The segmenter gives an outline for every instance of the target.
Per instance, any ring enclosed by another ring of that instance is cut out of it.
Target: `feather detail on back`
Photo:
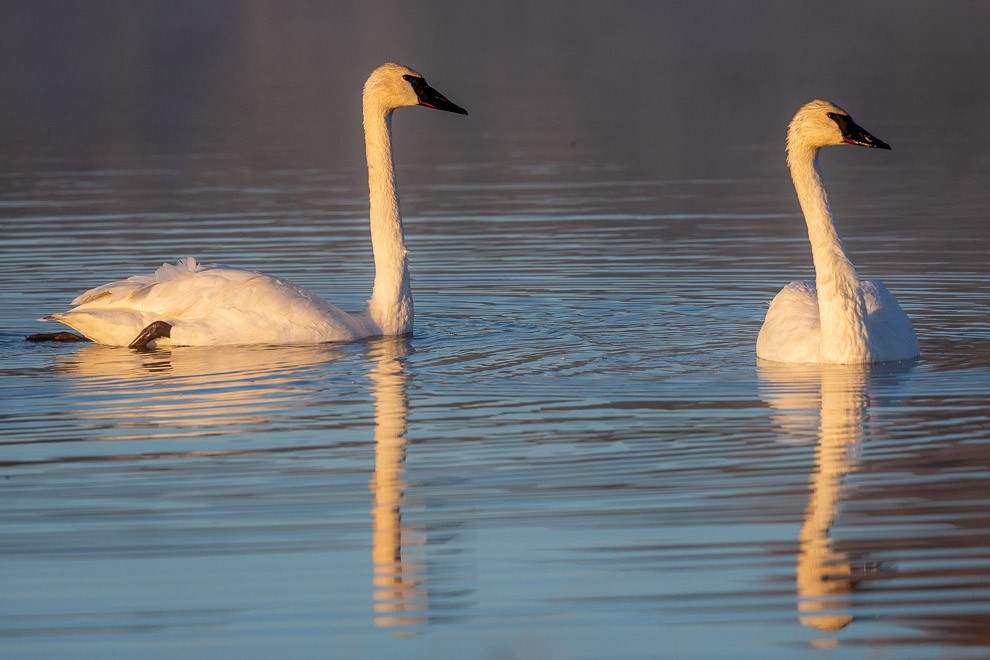
[[[106,303],[112,304],[126,297],[138,294],[141,290],[145,290],[153,285],[179,279],[184,273],[195,273],[205,269],[218,267],[217,263],[206,266],[200,265],[193,256],[180,260],[175,264],[165,263],[152,274],[132,276],[124,280],[108,283],[87,291],[77,297],[72,301],[73,305],[84,305],[105,296],[110,296]]]

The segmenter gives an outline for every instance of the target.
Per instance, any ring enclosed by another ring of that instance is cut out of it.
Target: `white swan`
[[[372,72],[363,89],[363,117],[369,178],[371,235],[376,269],[373,293],[364,313],[347,314],[320,297],[285,280],[258,273],[214,264],[204,265],[191,258],[164,265],[151,275],[136,276],[92,289],[75,299],[71,310],[46,317],[69,326],[99,344],[139,347],[160,345],[309,344],[411,333],[413,326],[413,307],[391,146],[391,121],[393,109],[418,105],[463,114],[468,113],[428,85],[421,74],[399,64],[385,63]]]
[[[826,101],[816,100],[801,107],[789,125],[787,140],[787,161],[808,229],[816,275],[816,281],[797,281],[784,286],[771,303],[757,341],[757,356],[766,360],[795,363],[858,363],[904,360],[919,356],[919,346],[910,320],[880,281],[860,281],[834,224],[818,166],[818,154],[821,147],[846,143],[884,149],[891,147],[864,130],[842,109]]]

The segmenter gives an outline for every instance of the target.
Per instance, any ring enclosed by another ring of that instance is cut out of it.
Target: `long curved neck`
[[[413,323],[413,308],[405,244],[391,148],[391,124],[392,110],[364,100],[364,127],[368,168],[370,203],[370,227],[376,271],[373,292],[368,305],[368,314],[383,335],[401,335],[411,332]]]
[[[818,148],[799,146],[788,151],[788,164],[801,207],[806,220],[816,274],[816,283],[821,331],[821,361],[837,363],[869,361],[871,356],[866,322],[867,314],[857,275],[834,224],[818,165]]]

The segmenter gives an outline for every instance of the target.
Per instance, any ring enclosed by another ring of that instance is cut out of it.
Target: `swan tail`
[[[105,310],[75,310],[51,315],[48,319],[57,321],[71,328],[96,343],[113,346],[129,346],[144,328],[157,319],[149,318],[145,315],[131,310]]]

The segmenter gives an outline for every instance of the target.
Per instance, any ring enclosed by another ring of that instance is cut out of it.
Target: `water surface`
[[[310,63],[345,51],[317,37],[343,29],[320,9],[247,2],[200,15],[182,5],[172,19],[96,4],[112,32],[143,25],[151,64],[117,65],[75,87],[66,62],[39,60],[49,77],[5,71],[36,109],[5,110],[21,132],[5,137],[0,173],[0,471],[0,574],[6,598],[0,609],[0,650],[11,657],[241,656],[558,658],[813,655],[825,648],[842,657],[982,657],[990,643],[990,490],[987,232],[987,131],[972,109],[988,99],[939,96],[951,64],[968,73],[990,61],[985,45],[967,39],[973,14],[930,16],[924,4],[879,4],[869,12],[910,36],[929,25],[928,66],[902,71],[883,53],[908,50],[896,39],[880,47],[846,34],[848,50],[872,66],[850,69],[817,49],[769,71],[764,64],[822,16],[779,16],[791,30],[761,32],[757,22],[720,5],[721,16],[769,43],[726,61],[737,39],[701,15],[664,7],[611,12],[582,5],[561,25],[518,7],[512,35],[543,29],[544,40],[497,45],[497,15],[467,16],[440,4],[425,12],[456,35],[475,29],[480,46],[455,37],[462,56],[395,34],[396,51],[473,114],[466,118],[417,110],[396,116],[397,156],[417,312],[415,336],[342,345],[133,351],[82,344],[27,345],[23,335],[52,328],[33,319],[64,307],[81,290],[189,255],[285,276],[353,311],[363,306],[372,278],[359,134],[354,87],[382,54],[358,71]],[[915,323],[924,357],[918,362],[868,367],[790,367],[756,362],[753,348],[767,302],[785,282],[812,274],[807,239],[782,161],[783,124],[805,97],[800,65],[815,66],[822,88],[895,149],[889,153],[843,148],[822,157],[833,206],[860,274],[883,279]],[[579,35],[596,35],[605,63],[682,61],[712,75],[735,61],[738,86],[680,73],[671,82],[694,113],[671,108],[629,68],[608,83],[598,66],[552,68],[540,55],[561,50],[584,62]],[[228,40],[195,50],[209,65],[193,70],[164,62],[170,37],[186,30],[188,13]],[[14,22],[22,32],[47,26],[61,50],[106,65],[107,45],[79,46],[74,31],[43,11],[20,11]],[[149,66],[187,94],[159,117],[134,108],[169,87]],[[80,111],[59,119],[44,93],[69,90]],[[649,39],[660,29],[699,38],[652,53]],[[643,99],[628,110],[608,94],[618,82]],[[711,109],[721,95],[741,99],[753,97],[724,116]],[[72,139],[43,140],[43,118]],[[500,76],[527,55],[541,64]],[[715,32],[729,40],[706,50],[703,37]],[[373,20],[352,7],[352,25]]]

